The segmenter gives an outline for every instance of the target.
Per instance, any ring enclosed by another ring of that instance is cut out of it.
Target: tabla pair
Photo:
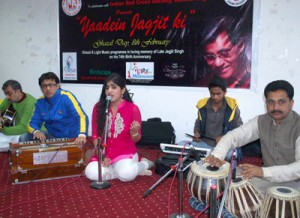
[[[231,181],[225,203],[226,208],[233,216],[245,218],[259,217],[264,218],[268,217],[285,218],[300,218],[300,194],[297,190],[288,187],[278,186],[270,187],[264,198],[261,193],[250,180],[243,180],[241,177]],[[187,183],[189,192],[201,202],[204,203],[209,202],[210,190],[212,183],[217,186],[217,196],[224,191],[227,177],[229,173],[230,164],[226,163],[219,168],[211,167],[206,163],[199,165],[195,162],[193,162],[187,177]]]

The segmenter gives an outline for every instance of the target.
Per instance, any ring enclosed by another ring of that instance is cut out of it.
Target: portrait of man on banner
[[[249,89],[251,81],[251,32],[244,17],[234,18],[227,16],[214,17],[207,21],[205,21],[199,38],[199,46],[197,47],[194,77],[195,79],[194,86],[207,87],[208,81],[215,76],[220,76],[227,82],[228,88],[240,88]]]

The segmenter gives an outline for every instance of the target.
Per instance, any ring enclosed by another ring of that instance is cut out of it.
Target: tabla
[[[226,179],[229,173],[229,170],[230,166],[227,162],[220,167],[212,167],[207,163],[201,164],[203,165],[198,165],[196,161],[194,161],[191,165],[190,170],[187,177],[187,184],[189,192],[201,202],[205,203],[209,203],[210,189],[211,185],[216,185],[216,194],[217,196],[224,190],[226,182]]]
[[[268,218],[299,218],[300,216],[300,194],[296,189],[288,187],[282,186],[275,186],[268,188],[268,189],[264,199],[263,202],[261,210],[261,217]]]
[[[263,198],[262,194],[261,193],[254,185],[251,180],[244,180],[240,177],[233,180],[232,181],[229,187],[228,193],[228,197],[226,199],[225,204],[228,211],[233,215],[237,217],[246,218],[258,217],[259,215],[259,211],[262,204]]]

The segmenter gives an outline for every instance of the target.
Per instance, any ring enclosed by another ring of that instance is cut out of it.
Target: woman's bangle
[[[132,135],[130,136],[134,137],[138,135],[140,133],[138,132]]]

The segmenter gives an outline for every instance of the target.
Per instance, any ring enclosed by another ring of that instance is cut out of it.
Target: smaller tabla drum
[[[263,202],[261,210],[261,217],[268,218],[299,218],[300,216],[300,193],[296,190],[292,188],[283,186],[276,186],[268,188],[268,189]]]
[[[201,202],[205,203],[209,203],[210,189],[211,186],[214,185],[216,186],[216,194],[217,196],[224,190],[226,182],[226,179],[229,173],[229,170],[230,166],[227,162],[220,167],[211,167],[208,163],[200,164],[198,165],[196,161],[194,161],[191,165],[190,170],[187,177],[187,183],[188,189],[192,196],[196,198]]]
[[[226,199],[226,204],[225,204],[228,211],[229,212],[233,215],[237,217],[246,218],[258,217],[261,205],[262,205],[263,197],[261,193],[254,185],[251,180],[243,180],[240,176],[232,181],[229,187],[228,196]]]

